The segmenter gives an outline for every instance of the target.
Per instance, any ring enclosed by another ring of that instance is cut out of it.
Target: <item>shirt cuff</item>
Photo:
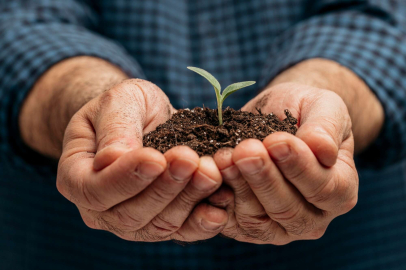
[[[105,60],[119,67],[130,77],[143,78],[145,77],[139,65],[131,56],[127,54],[124,48],[113,42],[80,26],[57,23],[27,25],[16,27],[4,35],[0,41],[0,60],[1,64],[0,69],[5,69],[1,84],[3,95],[0,99],[0,146],[8,158],[5,162],[9,162],[9,165],[39,172],[55,172],[56,166],[48,159],[38,154],[25,145],[20,136],[18,121],[20,108],[26,96],[40,76],[52,66],[64,59],[77,56],[94,56]]]
[[[404,73],[406,69],[404,60],[406,56],[406,39],[401,30],[388,24],[383,20],[355,11],[344,11],[341,12],[314,17],[298,24],[282,34],[273,44],[267,65],[263,70],[259,85],[263,88],[275,77],[281,72],[298,63],[308,59],[321,58],[332,60],[348,68],[362,78],[369,87],[376,95],[384,107],[385,115],[385,122],[379,136],[363,153],[356,157],[357,165],[363,167],[378,167],[386,166],[402,159],[406,152],[406,124],[406,94],[402,86],[406,85],[406,77]]]

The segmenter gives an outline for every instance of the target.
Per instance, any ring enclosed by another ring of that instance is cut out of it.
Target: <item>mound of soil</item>
[[[297,121],[288,110],[284,110],[286,117],[283,121],[273,114],[262,114],[258,108],[258,114],[228,108],[223,111],[223,125],[219,126],[218,118],[216,109],[202,108],[198,107],[193,109],[181,109],[176,113],[166,122],[158,126],[156,130],[144,135],[143,140],[144,147],[151,147],[156,149],[163,153],[175,146],[180,145],[186,145],[196,151],[199,156],[208,155],[212,155],[219,149],[225,147],[234,147],[240,143],[243,139],[252,138],[262,140],[270,134],[279,131],[283,131],[295,135],[297,130]]]

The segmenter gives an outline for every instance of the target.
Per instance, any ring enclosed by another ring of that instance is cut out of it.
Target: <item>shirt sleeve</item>
[[[26,95],[41,75],[52,66],[63,59],[82,55],[99,57],[118,66],[131,77],[143,78],[144,76],[137,62],[119,45],[93,31],[97,26],[97,17],[95,12],[88,6],[73,0],[54,1],[44,0],[37,0],[25,1],[21,0],[5,1],[0,0],[0,136],[0,161],[18,169],[40,171],[49,171],[52,162],[30,150],[21,140],[18,127],[18,116],[21,105]]]
[[[383,105],[385,113],[385,122],[378,138],[369,148],[360,155],[356,157],[357,165],[366,167],[373,166],[387,166],[405,158],[406,154],[406,44],[405,22],[406,5],[399,1],[376,0],[372,1],[343,1],[321,0],[309,7],[310,16],[281,34],[273,44],[267,65],[263,71],[260,82],[261,87],[265,87],[270,80],[284,70],[304,60],[314,58],[323,58],[335,61],[351,70],[364,80]]]

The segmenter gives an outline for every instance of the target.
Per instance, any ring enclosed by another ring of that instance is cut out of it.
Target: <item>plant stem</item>
[[[217,91],[216,88],[215,88],[217,104],[218,106],[218,113],[219,125],[222,125],[223,124],[222,115],[222,104],[221,95],[220,91]]]
[[[222,125],[223,124],[222,113],[222,104],[220,105],[218,105],[218,113],[219,125]]]

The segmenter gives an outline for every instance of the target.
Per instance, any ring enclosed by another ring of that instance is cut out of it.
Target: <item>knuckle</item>
[[[180,209],[178,210],[184,211],[189,209],[191,205],[193,205],[199,201],[196,197],[191,194],[190,195],[190,191],[184,190],[184,191],[180,193],[177,197],[177,198],[179,201],[179,205]]]
[[[125,233],[114,224],[106,219],[103,215],[99,215],[96,220],[96,223],[98,227],[102,230],[108,231],[120,236],[124,235]]]
[[[270,172],[269,168],[265,168],[256,174],[244,177],[249,184],[248,187],[250,187],[253,189],[257,189],[255,190],[266,188],[270,188],[276,184],[277,184],[277,180],[276,182],[272,177],[269,177]]]
[[[144,99],[144,91],[140,85],[141,80],[143,82],[142,85],[149,82],[139,79],[128,79],[113,87],[106,91],[101,94],[98,100],[99,105],[98,106],[98,110],[108,107],[112,105],[119,99],[121,104],[129,104],[135,102],[138,104],[142,104],[142,100]],[[134,86],[138,86],[137,87],[136,91]]]
[[[152,232],[148,229],[146,228],[145,228],[135,231],[133,237],[134,241],[153,242],[157,242],[167,240],[167,237],[156,234]]]
[[[148,179],[139,176],[138,172],[131,170],[127,170],[129,169],[124,167],[120,170],[124,172],[124,177],[120,177],[116,179],[114,179],[113,185],[116,191],[122,196],[128,198],[133,196],[138,192],[139,192],[152,183],[155,179],[152,178]]]
[[[314,204],[323,204],[329,201],[334,193],[337,192],[338,185],[338,181],[336,177],[332,177],[326,181],[323,181],[320,185],[320,186],[316,188],[314,192],[311,193],[315,195],[306,196],[306,200],[311,203]]]
[[[271,223],[274,222],[266,215],[262,215],[260,216],[249,216],[251,217],[244,216],[238,218],[238,231],[241,236],[247,239],[261,242],[266,243],[272,243],[276,236],[275,232],[272,229]]]
[[[147,193],[151,198],[157,205],[161,205],[166,204],[173,199],[176,195],[174,192],[159,185],[154,185],[154,187],[149,190],[151,191]]]
[[[235,196],[235,203],[238,203],[243,204],[248,203],[252,200],[253,192],[250,186],[246,183],[240,183],[242,184],[237,184],[232,188],[235,190],[235,194],[238,194],[238,196]]]
[[[130,230],[135,230],[141,228],[143,225],[143,219],[136,215],[137,214],[131,213],[123,204],[122,206],[112,209],[112,213],[116,220],[116,223],[120,225],[120,227],[126,228]]]
[[[281,183],[276,177],[271,177],[272,174],[270,165],[269,167],[263,169],[258,175],[251,177],[245,177],[245,181],[239,183],[236,187],[236,189],[239,189],[239,194],[246,196],[246,198],[250,198],[250,194],[255,190],[264,194],[274,194],[281,187]]]
[[[160,214],[154,218],[151,222],[151,224],[156,235],[157,234],[158,234],[162,236],[168,236],[177,231],[180,229],[180,225],[174,223],[166,219],[161,215],[163,214]]]
[[[284,239],[280,239],[282,240],[277,240],[272,242],[272,245],[279,246],[283,246],[288,244],[292,242],[292,240]]]
[[[352,181],[347,179],[343,181],[342,182],[342,186],[340,189],[340,198],[344,198],[340,203],[342,207],[342,213],[346,213],[353,209],[356,205],[358,201],[358,174],[356,177],[356,181]]]
[[[324,127],[329,134],[335,137],[336,137],[337,134],[340,134],[341,126],[336,118],[325,116],[327,117],[323,117],[324,123]]]
[[[337,193],[342,196],[346,195],[350,190],[353,185],[352,184],[348,179],[340,179],[335,181],[338,183],[336,184],[337,188],[336,186]]]
[[[311,219],[305,216],[301,216],[303,217],[298,218],[287,223],[285,224],[284,222],[283,226],[288,234],[296,236],[300,236],[306,234],[307,234],[313,230],[315,226],[315,222]]]
[[[271,229],[273,228],[269,227],[265,229],[261,235],[259,235],[258,240],[264,243],[274,243],[276,238],[276,233]]]
[[[355,196],[349,200],[347,200],[347,202],[343,204],[342,209],[343,213],[346,213],[353,209],[356,205],[358,201],[358,196]]]
[[[345,108],[344,110],[347,111],[341,115],[343,115],[343,120],[345,124],[344,130],[346,131],[345,137],[349,137],[351,135],[352,129],[352,121],[350,116],[346,107]]]
[[[72,202],[76,204],[78,202],[77,193],[75,197],[74,194],[75,189],[76,191],[78,186],[77,183],[78,182],[73,179],[74,177],[72,173],[73,170],[71,166],[67,166],[67,164],[61,165],[61,162],[58,167],[58,170],[56,184],[57,190],[66,198]]]
[[[289,166],[289,169],[284,171],[284,172],[289,180],[294,181],[294,182],[306,177],[306,174],[309,170],[311,166],[310,162],[309,162],[306,160],[303,159],[299,161],[301,162],[296,161],[292,161],[289,159],[288,159],[284,162],[288,162],[292,164],[292,166]]]
[[[289,222],[289,221],[297,219],[301,210],[301,207],[294,207],[291,205],[289,205],[286,209],[281,211],[272,213],[268,212],[268,215],[273,218],[272,219],[277,221],[280,222]]]
[[[87,219],[83,218],[82,219],[87,227],[91,228],[92,229],[98,229],[98,227],[94,221],[91,221]]]
[[[128,198],[135,194],[134,193],[133,190],[135,189],[127,182],[131,182],[129,181],[118,181],[114,183],[114,188],[120,196],[127,198]],[[134,177],[129,177],[125,179],[128,180],[132,180],[136,178]],[[130,181],[133,183],[134,183],[134,181]],[[120,180],[122,180],[121,178]]]
[[[190,181],[188,185],[183,191],[179,194],[182,200],[186,203],[196,203],[202,199],[207,197],[215,192],[219,187],[219,185],[217,184],[208,189],[204,189],[204,190],[198,188],[196,183],[194,182],[196,181]]]
[[[334,149],[336,151],[339,146],[344,138],[343,139],[344,134],[346,137],[349,135],[350,129],[348,129],[348,123],[346,123],[342,116],[339,116],[335,118],[331,117],[323,117],[322,120],[322,127],[323,131],[320,131],[322,135],[325,132],[327,136],[323,135],[323,136],[317,138],[322,141],[320,142],[326,146],[327,147]],[[332,139],[328,139],[329,136]]]
[[[287,210],[276,213],[268,213],[272,218],[274,220],[281,224],[288,234],[298,236],[305,234],[311,231],[315,228],[315,224],[314,220],[310,217],[303,214],[303,205],[298,205],[300,206],[294,207],[290,206]]]
[[[58,173],[56,182],[56,186],[59,193],[66,197],[67,194],[65,184],[63,183],[62,176]]]
[[[183,246],[187,243],[191,243],[194,241],[190,239],[191,238],[186,236],[183,234],[179,232],[181,231],[176,231],[168,238],[173,241],[173,242]]]
[[[224,229],[221,233],[224,237],[232,239],[238,239],[239,235],[239,226],[240,225],[236,224],[232,226]]]
[[[101,212],[105,211],[109,209],[109,207],[102,202],[102,200],[97,193],[92,190],[94,189],[87,187],[89,186],[85,184],[85,181],[82,181],[82,196],[91,208],[93,210],[95,210]]]
[[[259,228],[268,223],[269,219],[270,218],[266,215],[251,216],[247,216],[243,215],[245,216],[239,216],[237,217],[238,223],[239,224],[241,228],[248,229]]]
[[[125,119],[124,117],[119,118],[122,120],[117,119],[114,115],[111,115],[107,118],[115,118],[113,119],[107,119],[104,123],[104,127],[103,125],[104,130],[108,131],[98,138],[98,143],[103,142],[104,146],[106,147],[115,144],[125,144],[126,143],[124,138],[113,136],[111,135],[118,134],[128,131],[129,129],[129,125],[128,127],[129,121],[131,124],[134,120],[129,119]]]
[[[117,94],[115,88],[110,89],[102,93],[99,100],[101,107],[106,106],[107,106],[113,102],[113,101],[117,96]]]
[[[98,227],[96,221],[95,223],[95,219],[90,216],[86,215],[88,214],[82,214],[81,212],[81,215],[82,219],[86,226],[92,229],[96,229],[100,228]]]
[[[134,95],[135,94],[134,98],[138,99],[137,97],[141,96],[145,99],[146,97],[150,95],[153,97],[160,97],[165,96],[166,98],[166,95],[161,95],[163,92],[157,85],[149,81],[135,78],[136,79],[128,79],[124,81],[123,81],[122,85],[133,86],[137,86],[138,90],[129,92]],[[129,88],[132,89],[134,88]]]
[[[133,232],[128,232],[122,233],[118,234],[120,233],[115,233],[113,232],[116,236],[124,240],[129,241],[138,241],[136,240],[135,240],[133,236]]]
[[[309,238],[313,240],[316,240],[322,238],[326,231],[326,228],[319,228],[317,229],[312,230],[309,234]]]

